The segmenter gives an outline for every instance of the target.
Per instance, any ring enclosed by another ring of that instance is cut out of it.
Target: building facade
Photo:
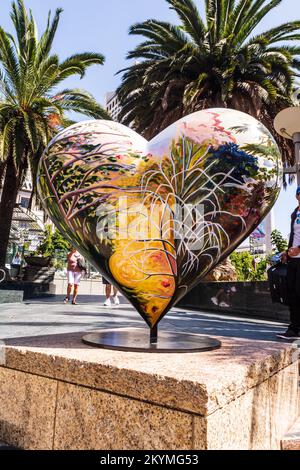
[[[105,94],[104,105],[105,108],[109,113],[114,121],[118,121],[118,118],[121,110],[121,106],[117,95],[116,92],[112,91],[114,92],[108,92]]]
[[[31,175],[28,173],[20,190],[17,196],[16,203],[13,215],[10,236],[10,240],[7,261],[9,264],[16,251],[22,253],[26,247],[26,251],[35,251],[43,238],[44,234],[46,217],[44,212],[37,204],[34,197],[32,201],[31,207],[29,210],[30,201],[33,187]],[[1,196],[1,186],[0,188],[0,198]]]
[[[271,237],[272,231],[276,228],[275,223],[275,214],[273,208],[268,214],[262,223],[262,232],[260,237],[257,233],[258,229],[257,229],[235,250],[238,252],[248,251],[253,254],[258,254],[267,255],[272,252],[272,244]]]

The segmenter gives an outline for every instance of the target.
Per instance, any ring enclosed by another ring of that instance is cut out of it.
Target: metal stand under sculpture
[[[282,171],[280,153],[273,137],[263,125],[249,115],[229,109],[210,109],[194,113],[179,120],[148,142],[131,129],[112,121],[88,121],[76,124],[58,134],[49,145],[40,162],[38,184],[40,197],[50,217],[64,235],[132,304],[150,328],[150,337],[141,330],[117,330],[113,333],[105,331],[84,336],[84,342],[96,346],[122,350],[169,351],[207,350],[220,347],[220,342],[206,337],[173,333],[157,333],[157,325],[170,309],[211,270],[247,238],[271,209],[278,197],[282,178]]]
[[[93,346],[106,349],[111,349],[127,351],[167,353],[181,353],[210,351],[221,347],[221,342],[215,339],[200,335],[165,332],[160,333],[159,337],[153,337],[149,339],[149,335],[147,331],[143,329],[126,329],[105,330],[84,335],[82,339],[84,343]]]

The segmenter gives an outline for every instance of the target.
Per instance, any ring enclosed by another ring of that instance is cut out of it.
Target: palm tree
[[[2,194],[0,204],[0,265],[4,267],[13,212],[18,191],[29,168],[34,182],[39,159],[50,138],[59,130],[72,122],[65,114],[66,111],[75,111],[94,118],[105,118],[110,119],[108,115],[90,94],[85,91],[77,89],[66,89],[62,91],[57,91],[57,87],[63,80],[77,73],[81,78],[89,66],[95,64],[103,64],[104,58],[102,54],[88,52],[73,55],[60,63],[59,56],[50,53],[62,10],[58,8],[52,19],[49,11],[47,28],[39,38],[32,11],[27,13],[23,0],[18,0],[12,3],[11,17],[13,22],[15,34],[11,35],[7,33],[0,27],[0,184],[2,182]]]
[[[206,14],[203,20],[193,0],[166,0],[179,17],[180,25],[175,25],[153,19],[133,25],[129,33],[147,38],[126,56],[136,60],[135,64],[123,70],[124,74],[118,92],[122,107],[120,118],[124,124],[133,123],[136,130],[150,138],[185,114],[210,107],[229,107],[249,113],[265,124],[276,138],[282,149],[284,161],[291,164],[293,160],[292,147],[284,139],[277,136],[273,127],[273,120],[278,111],[287,106],[292,105],[292,95],[300,63],[297,57],[300,52],[300,48],[292,42],[300,39],[300,20],[285,23],[260,34],[253,34],[254,29],[259,26],[268,13],[280,4],[283,0],[205,0]]]

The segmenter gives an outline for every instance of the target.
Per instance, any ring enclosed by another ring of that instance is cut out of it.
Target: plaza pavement
[[[47,298],[26,301],[21,304],[0,304],[0,339],[67,333],[93,330],[103,328],[126,327],[144,327],[145,323],[138,313],[126,302],[120,296],[121,306],[103,307],[104,296],[78,296],[78,305],[63,304],[63,296],[56,296]],[[276,333],[283,331],[286,325],[282,323],[217,314],[178,308],[174,307],[164,318],[159,325],[160,330],[196,333],[208,335],[216,335],[265,341],[281,341],[276,338]]]

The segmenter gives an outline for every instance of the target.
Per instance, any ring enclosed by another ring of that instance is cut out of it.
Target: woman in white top
[[[78,262],[81,259],[83,259],[79,252],[73,247],[71,251],[67,254],[67,280],[68,278],[67,294],[64,300],[64,303],[67,303],[70,299],[73,287],[74,286],[72,302],[73,305],[76,305],[76,299],[78,294],[78,290],[82,273],[82,269],[79,267]]]

